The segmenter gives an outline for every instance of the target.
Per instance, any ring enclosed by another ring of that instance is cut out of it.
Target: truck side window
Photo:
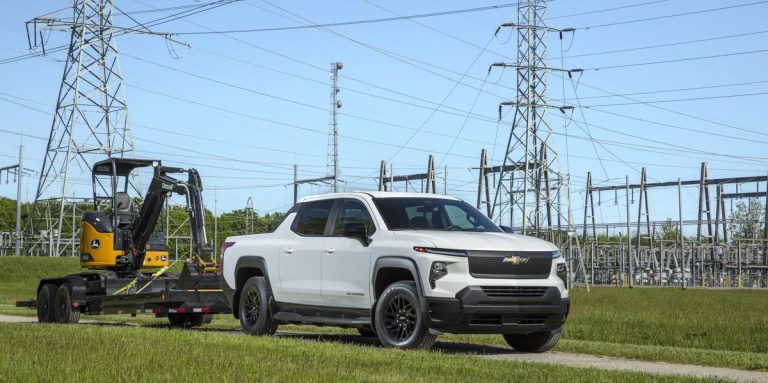
[[[356,222],[361,222],[365,224],[369,235],[374,233],[376,229],[370,214],[364,205],[360,202],[356,200],[345,200],[340,210],[335,223],[334,235],[341,235],[345,224]]]
[[[298,224],[296,227],[296,232],[302,235],[317,236],[322,236],[325,230],[326,224],[328,220],[330,212],[334,202],[333,200],[323,200],[304,203],[298,218]]]

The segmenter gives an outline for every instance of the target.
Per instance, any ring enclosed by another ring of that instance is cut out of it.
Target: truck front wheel
[[[256,276],[248,279],[243,286],[239,299],[239,317],[242,329],[247,335],[273,335],[277,329],[277,324],[273,319],[269,307],[269,303],[272,298],[272,293],[270,288],[264,277]]]
[[[554,347],[560,339],[562,334],[562,327],[555,330],[538,332],[527,334],[503,334],[504,338],[509,345],[517,351],[521,352],[540,353],[548,351]]]
[[[437,339],[437,335],[431,334],[425,323],[421,308],[415,283],[408,281],[402,281],[391,284],[382,292],[375,309],[375,332],[384,346],[406,349],[429,349]]]

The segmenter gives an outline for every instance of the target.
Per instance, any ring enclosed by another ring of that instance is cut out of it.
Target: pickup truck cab
[[[456,198],[431,194],[384,192],[353,192],[305,197],[292,208],[273,232],[227,238],[221,252],[223,267],[221,284],[244,331],[253,335],[272,335],[280,324],[311,324],[358,328],[362,336],[377,336],[385,346],[403,348],[429,348],[440,333],[502,334],[513,349],[525,352],[541,352],[551,349],[560,338],[569,308],[565,263],[555,245],[539,239],[506,233],[471,205]]]

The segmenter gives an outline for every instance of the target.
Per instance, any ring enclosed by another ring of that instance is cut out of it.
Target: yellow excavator
[[[82,267],[112,270],[121,274],[130,274],[143,268],[165,267],[169,264],[168,250],[163,234],[154,230],[166,199],[173,193],[186,196],[194,250],[193,255],[201,273],[213,273],[217,270],[212,249],[206,238],[204,208],[202,200],[202,187],[198,172],[194,169],[165,167],[157,160],[111,158],[94,164],[92,172],[92,179],[94,194],[94,211],[86,212],[81,220],[80,262]],[[155,172],[138,213],[134,210],[134,200],[129,196],[130,176],[137,168],[152,167]],[[171,177],[171,173],[188,173],[188,180],[184,182]],[[98,209],[106,201],[112,212],[106,213]]]
[[[159,160],[123,158],[109,158],[93,165],[92,174],[94,209],[85,213],[81,219],[80,264],[89,271],[66,276],[41,279],[38,285],[36,300],[15,302],[17,307],[37,308],[39,322],[78,323],[81,314],[128,314],[149,313],[168,318],[172,326],[193,327],[209,322],[212,314],[232,312],[219,285],[219,273],[212,246],[208,241],[205,226],[205,212],[202,196],[202,184],[197,170],[163,166]],[[185,195],[193,251],[184,263],[180,273],[166,272],[171,263],[165,236],[154,230],[167,198],[172,194]],[[137,212],[129,191],[136,188],[131,185],[131,174],[138,169],[152,167],[153,177]],[[171,174],[187,174],[185,181],[174,178]],[[160,268],[148,276],[144,270]]]

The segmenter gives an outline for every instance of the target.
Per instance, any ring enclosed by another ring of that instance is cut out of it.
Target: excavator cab
[[[157,168],[161,166],[160,161],[153,160],[122,158],[110,158],[94,164],[92,171],[92,180],[94,196],[94,209],[83,214],[81,223],[80,262],[82,267],[121,270],[164,267],[169,264],[168,247],[163,233],[150,233],[142,249],[137,249],[134,239],[136,227],[141,218],[129,191],[131,174],[136,168],[149,167]],[[138,259],[143,259],[142,263],[137,263]]]

